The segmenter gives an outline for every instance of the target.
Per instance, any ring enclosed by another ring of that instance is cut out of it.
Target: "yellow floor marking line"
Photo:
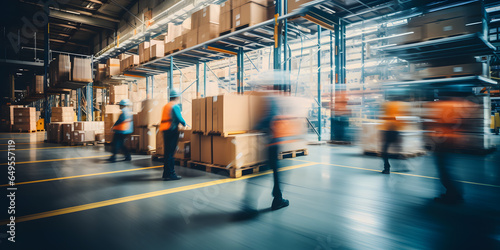
[[[37,141],[39,142],[25,143],[17,143],[14,145],[18,145],[31,144],[41,144],[45,142],[41,141]],[[5,145],[12,145],[10,144],[0,144],[0,145],[4,146]]]
[[[16,148],[15,151],[26,150],[36,150],[49,149],[66,148],[85,147],[83,146],[61,146],[59,147],[44,147],[34,148],[30,148],[20,149]],[[1,151],[10,151],[8,150],[0,150]]]
[[[63,177],[46,179],[22,182],[15,183],[17,187],[18,186],[21,185],[37,183],[55,181],[59,180],[72,179],[86,177],[104,175],[127,172],[145,170],[149,169],[160,168],[164,166],[162,165],[160,166],[155,166],[139,168],[122,170],[113,171],[88,174],[72,176]],[[2,184],[4,185],[0,185],[0,187],[10,186],[7,184]]]
[[[206,182],[180,187],[161,190],[113,199],[92,203],[55,210],[34,214],[18,217],[16,217],[16,223],[51,217],[83,211],[98,208],[119,204],[134,201],[155,197],[185,191],[216,185],[234,182],[264,175],[271,174],[273,170],[269,170],[264,172],[253,174],[243,176],[239,178],[229,178]],[[300,168],[308,166],[317,165],[317,163],[307,163],[280,168],[279,171],[286,171]],[[9,221],[0,221],[0,225],[6,225]]]
[[[16,162],[15,165],[27,164],[34,163],[48,162],[61,161],[73,160],[82,159],[97,158],[104,157],[108,157],[112,155],[110,154],[108,155],[89,156],[85,157],[68,158],[52,159],[42,160],[34,161]],[[0,165],[8,165],[8,163],[1,163]]]
[[[354,169],[364,170],[376,172],[380,172],[380,170],[371,169],[358,167],[348,166],[330,163],[318,162],[294,159],[288,159],[288,160],[304,162],[315,163],[321,165],[328,165]],[[437,177],[426,176],[413,174],[396,172],[391,172],[391,174],[395,174],[409,176],[424,178],[431,179],[439,180],[439,178]],[[499,188],[500,188],[500,186],[489,184],[473,182],[460,180],[456,180],[459,182],[469,184],[484,186]]]

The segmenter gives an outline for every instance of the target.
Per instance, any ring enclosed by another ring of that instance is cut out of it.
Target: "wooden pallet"
[[[37,132],[44,132],[46,130],[44,129],[40,129],[42,130],[37,130]]]
[[[424,155],[427,153],[424,151],[416,151],[418,152],[404,153],[399,153],[395,154],[393,153],[389,153],[389,158],[398,159],[405,159],[412,158]],[[364,151],[363,154],[366,155],[381,157],[382,157],[382,153],[377,151]]]
[[[330,144],[341,145],[351,145],[352,143],[353,142],[345,141],[338,141],[330,140],[326,142]]]
[[[227,174],[228,173],[231,178],[238,178],[244,175],[248,174],[259,173],[261,168],[267,164],[261,163],[253,163],[242,167],[237,169],[235,168],[228,168],[224,166],[194,161],[187,161],[187,167],[197,169],[203,170],[210,173],[218,173],[223,172],[221,173]]]
[[[222,132],[211,131],[207,133],[203,133],[206,135],[216,135],[218,136],[227,137],[231,135],[236,135],[248,133],[250,131],[246,131],[246,130],[244,131],[238,131],[226,132],[220,133]]]
[[[221,32],[220,31],[219,36],[223,36],[231,33],[234,32],[234,28],[231,29],[223,32]]]
[[[38,131],[36,130],[17,130],[12,132],[27,133],[35,133]]]
[[[71,142],[66,145],[73,146],[87,146],[91,145],[93,146],[97,145],[97,142],[93,141],[91,142]]]
[[[282,152],[278,154],[278,159],[282,159],[286,157],[284,156],[291,156],[291,158],[293,158],[297,157],[297,153],[298,154],[308,155],[308,149],[298,149],[300,150],[295,150]]]

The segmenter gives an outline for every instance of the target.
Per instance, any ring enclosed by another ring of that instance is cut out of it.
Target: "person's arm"
[[[178,105],[174,105],[173,110],[173,114],[183,126],[186,126],[186,123],[182,116],[180,108]]]

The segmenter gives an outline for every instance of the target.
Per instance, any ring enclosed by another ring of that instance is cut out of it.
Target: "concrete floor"
[[[454,155],[455,174],[464,186],[466,203],[456,206],[437,204],[432,199],[443,191],[435,169],[432,154],[407,160],[392,160],[394,172],[390,175],[381,175],[382,163],[380,158],[361,155],[361,150],[355,146],[310,146],[309,155],[281,160],[284,197],[290,200],[290,207],[270,212],[272,180],[272,174],[268,171],[238,179],[229,179],[222,175],[178,167],[177,172],[184,177],[181,181],[165,182],[161,180],[161,163],[153,161],[147,155],[135,155],[132,162],[118,162],[110,164],[103,161],[109,154],[102,146],[72,147],[43,143],[44,134],[0,134],[1,149],[6,157],[8,139],[14,138],[16,145],[16,243],[7,241],[7,186],[7,160],[4,156],[0,161],[4,170],[1,175],[0,249],[253,249],[500,249],[500,151],[486,156]],[[495,136],[496,144],[500,145],[500,136]],[[396,172],[407,167],[411,172]]]

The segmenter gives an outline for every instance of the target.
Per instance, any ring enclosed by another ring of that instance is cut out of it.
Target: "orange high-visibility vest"
[[[381,117],[384,121],[382,126],[382,130],[391,131],[401,131],[405,124],[401,120],[397,120],[398,115],[399,116],[405,116],[407,112],[407,103],[406,103],[399,101],[391,101],[384,104],[383,103],[384,115]]]
[[[176,104],[173,102],[169,102],[169,103],[165,105],[163,109],[161,122],[160,125],[160,131],[165,131],[170,129],[171,128],[172,120],[172,114],[173,106]]]
[[[298,137],[302,134],[303,122],[303,118],[293,117],[284,115],[280,115],[275,117],[271,124],[274,138],[279,138],[283,140],[269,145],[283,144],[288,143],[294,142],[299,140]]]
[[[126,119],[119,124],[114,126],[113,129],[113,130],[120,131],[125,131],[130,129],[130,124],[132,120],[133,119]]]

